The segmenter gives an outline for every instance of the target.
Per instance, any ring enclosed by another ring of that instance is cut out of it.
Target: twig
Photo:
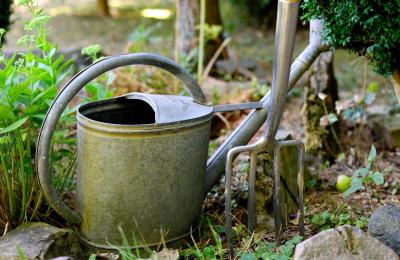
[[[217,60],[217,59],[224,49],[230,42],[232,40],[230,36],[223,41],[216,51],[207,65],[204,71],[202,78],[204,80],[209,74],[213,66]]]
[[[6,222],[6,223],[2,237],[3,236],[8,232],[9,225],[9,222]]]
[[[228,120],[219,112],[215,113],[215,115],[221,119],[227,128],[229,130],[231,130],[232,129],[230,124]]]
[[[206,4],[205,0],[201,0],[200,3],[201,3],[200,12],[200,23],[199,42],[199,48],[198,63],[197,74],[197,78],[199,85],[201,85],[202,79],[203,70],[204,52],[204,43],[205,39],[204,38],[205,20]]]

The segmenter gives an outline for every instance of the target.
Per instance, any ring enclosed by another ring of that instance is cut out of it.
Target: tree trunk
[[[392,74],[392,78],[391,78],[394,88],[397,98],[399,104],[400,106],[400,71],[398,70],[394,70]]]
[[[12,6],[13,1],[11,0],[2,0],[1,4],[0,13],[0,28],[4,28],[7,32],[10,24],[10,18],[12,11],[11,4]],[[4,33],[0,39],[0,48],[4,43],[5,35]]]
[[[178,62],[180,58],[188,56],[192,50],[198,46],[198,37],[199,31],[196,27],[200,24],[200,1],[198,0],[189,1],[185,0],[176,0],[176,6],[177,14],[175,27],[176,31],[175,44],[175,58]],[[219,2],[215,0],[206,0],[206,16],[205,20],[206,24],[222,26],[222,22],[219,10]],[[217,39],[208,40],[205,45],[205,65],[210,60],[215,52],[223,40],[222,31]]]
[[[108,0],[97,0],[98,4],[98,7],[101,15],[107,17],[111,16],[110,15],[110,12],[108,2]]]
[[[333,52],[328,52],[326,53],[322,53],[313,64],[313,72],[310,77],[310,85],[307,89],[306,105],[305,109],[306,129],[306,148],[309,153],[319,155],[327,159],[333,159],[340,151],[340,146],[335,138],[335,131],[339,130],[338,122],[331,126],[322,126],[320,123],[321,118],[330,113],[335,113],[335,103],[338,99],[338,93],[337,82],[334,75],[333,66]],[[317,94],[323,93],[325,98],[321,99]]]

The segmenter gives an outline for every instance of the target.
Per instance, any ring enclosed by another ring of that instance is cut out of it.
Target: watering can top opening
[[[83,105],[78,110],[78,121],[89,120],[98,124],[103,124],[109,126],[113,125],[131,127],[129,128],[141,127],[145,125],[155,126],[154,125],[179,123],[199,119],[207,119],[211,117],[213,112],[213,107],[209,105],[203,105],[193,101],[193,98],[184,96],[166,95],[150,94],[133,92],[119,97],[110,99],[93,102]]]

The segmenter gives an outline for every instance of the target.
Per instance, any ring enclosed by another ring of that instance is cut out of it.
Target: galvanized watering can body
[[[93,65],[73,78],[59,94],[46,115],[39,137],[37,149],[37,168],[42,188],[47,199],[54,209],[68,221],[77,226],[82,239],[90,245],[100,248],[112,248],[112,244],[122,246],[122,230],[128,238],[135,238],[138,247],[155,245],[161,241],[167,242],[176,240],[188,235],[191,226],[195,225],[199,217],[205,193],[205,176],[211,120],[213,107],[207,103],[203,93],[192,77],[176,63],[157,55],[149,54],[128,54],[105,59]],[[77,114],[78,125],[77,170],[77,199],[78,211],[73,211],[64,203],[51,183],[49,164],[49,158],[51,139],[59,118],[70,100],[89,82],[106,71],[122,66],[135,64],[155,66],[171,73],[181,80],[192,97],[132,93],[121,97],[89,103],[80,107]]]
[[[178,239],[187,235],[191,225],[195,225],[198,219],[204,195],[205,174],[212,109],[193,103],[190,98],[175,96],[148,95],[137,93],[113,99],[90,103],[81,107],[78,112],[78,128],[77,195],[79,212],[83,219],[80,230],[87,242],[96,241],[98,248],[108,244],[121,244],[121,235],[117,228],[123,229],[129,239],[134,233],[139,244],[156,245],[164,234],[166,242]],[[203,116],[182,121],[182,114],[192,117],[199,116],[199,111],[192,111],[194,107],[199,107]],[[159,113],[172,116],[160,118]],[[151,101],[155,109],[150,106]]]

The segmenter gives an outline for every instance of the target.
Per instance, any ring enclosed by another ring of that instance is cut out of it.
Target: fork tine
[[[298,150],[298,171],[297,178],[298,198],[298,207],[300,212],[299,227],[300,235],[304,237],[305,232],[304,223],[304,162],[305,148],[303,143],[302,143],[297,146]]]
[[[274,182],[273,187],[274,185],[273,191],[274,189],[273,196],[273,209],[274,213],[275,229],[275,236],[276,244],[280,246],[281,238],[282,224],[281,220],[280,199],[280,193],[279,195],[280,189],[280,150],[281,146],[278,142],[274,149]]]
[[[249,174],[248,203],[247,210],[248,208],[248,229],[251,234],[254,231],[255,225],[255,186],[256,174],[257,156],[257,152],[255,151],[250,151],[250,169]]]
[[[232,239],[232,232],[233,234],[232,225],[231,204],[231,198],[232,172],[233,160],[236,153],[232,148],[228,153],[227,155],[225,182],[225,231],[227,240],[229,255],[229,259],[233,259],[234,255]]]

